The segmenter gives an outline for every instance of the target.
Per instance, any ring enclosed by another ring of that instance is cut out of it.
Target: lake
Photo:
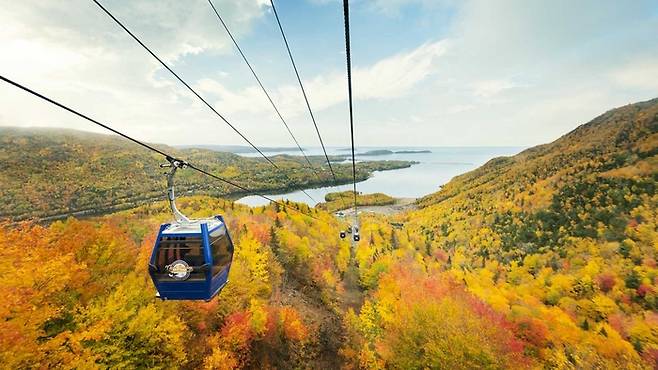
[[[362,155],[356,157],[358,161],[387,160],[399,160],[416,161],[420,163],[407,168],[387,171],[377,171],[367,180],[357,183],[357,191],[365,193],[381,192],[399,198],[417,198],[438,191],[440,186],[446,183],[453,177],[477,168],[494,157],[514,155],[522,151],[524,147],[362,147],[357,150],[357,154],[375,150],[389,150],[396,151],[411,150],[415,151],[428,150],[432,153],[397,154],[369,156]],[[326,194],[331,192],[352,190],[352,184],[347,185],[305,189],[316,201],[323,202]],[[310,207],[316,205],[301,190],[283,194],[264,194],[271,198],[307,203]],[[236,201],[251,206],[258,206],[265,205],[270,202],[258,196],[246,196]],[[328,155],[351,155],[343,148],[327,148]],[[321,148],[305,148],[306,155],[322,155]],[[280,154],[300,155],[299,151],[283,151],[279,152],[267,152],[268,156]],[[250,153],[240,155],[249,156],[255,156],[259,155]]]

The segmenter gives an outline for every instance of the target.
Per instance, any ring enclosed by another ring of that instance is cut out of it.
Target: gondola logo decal
[[[184,280],[188,279],[190,275],[193,270],[186,261],[180,260],[175,260],[172,264],[165,266],[169,276],[170,277],[176,280]]]

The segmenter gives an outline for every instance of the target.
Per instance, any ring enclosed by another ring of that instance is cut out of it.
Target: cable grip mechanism
[[[190,222],[189,218],[184,215],[177,209],[175,200],[174,183],[174,177],[178,168],[183,169],[189,166],[189,164],[182,160],[167,156],[166,158],[169,163],[159,165],[162,168],[171,168],[167,174],[167,195],[169,202],[170,208],[172,212],[177,223],[188,223]]]

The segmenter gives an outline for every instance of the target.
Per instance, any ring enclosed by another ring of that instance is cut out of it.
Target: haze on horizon
[[[356,146],[528,146],[551,141],[610,108],[658,97],[658,7],[655,0],[621,1],[531,1],[376,0],[352,2],[352,44],[354,74]],[[120,29],[91,0],[72,0],[66,3],[31,1],[3,2],[0,73],[116,128],[145,141],[171,144],[240,145],[246,144]],[[102,3],[162,57],[258,146],[290,146],[294,145],[222,28],[206,1],[107,0]],[[338,0],[279,1],[277,8],[293,50],[323,137],[328,146],[343,147],[349,144],[342,10]],[[319,145],[267,0],[213,0],[303,147],[315,147]],[[0,126],[33,126],[60,127],[101,132],[85,122],[1,82],[0,87]]]

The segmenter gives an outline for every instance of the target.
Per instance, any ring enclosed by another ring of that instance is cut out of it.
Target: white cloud
[[[4,25],[0,37],[1,53],[0,70],[3,75],[127,132],[150,141],[169,142],[174,138],[183,142],[192,142],[197,129],[228,134],[222,139],[239,141],[230,130],[217,126],[216,118],[203,107],[149,55],[90,0],[70,0],[64,7],[61,3],[30,0],[13,2],[0,13],[0,24]],[[107,0],[101,3],[178,72],[185,76],[187,71],[179,65],[186,56],[202,53],[209,55],[232,52],[224,31],[220,29],[215,16],[206,2],[154,1],[141,0],[120,2]],[[0,118],[0,125],[23,126],[61,126],[95,130],[92,126],[68,114],[64,114],[15,88],[4,85],[0,87],[0,99],[3,103],[3,114]],[[232,31],[238,36],[248,32],[254,21],[265,14],[265,0],[234,1],[214,0],[215,4],[231,22]],[[189,121],[195,124],[195,130],[187,130]]]
[[[447,113],[451,114],[455,114],[468,111],[474,109],[476,105],[468,104],[458,104],[451,106],[447,109]]]
[[[209,11],[209,6],[206,2],[191,3],[174,0],[150,1],[145,0],[127,1],[113,1],[105,0],[102,4],[148,45],[167,60],[171,61],[188,54],[193,54],[212,49],[221,49],[227,45],[227,39],[218,27],[216,18]],[[111,49],[129,46],[135,42],[99,8],[92,1],[72,0],[64,6],[55,2],[29,0],[17,2],[12,2],[11,6],[5,6],[0,16],[3,22],[3,27],[13,30],[7,36],[42,40],[67,46],[73,49],[77,47],[94,47]],[[238,17],[232,17],[234,30],[239,34],[247,30],[251,21],[263,13],[262,0],[255,0],[235,2],[214,0],[218,7],[224,12]]]
[[[644,59],[640,59],[627,64],[612,72],[611,76],[613,80],[622,86],[628,88],[636,88],[652,90],[658,95],[658,59],[650,60]]]
[[[426,8],[437,7],[441,7],[453,5],[456,2],[453,0],[370,0],[367,4],[373,9],[380,13],[390,16],[397,16],[402,8],[412,6],[421,6]]]
[[[217,81],[211,79],[203,78],[196,83],[194,88],[206,95],[211,94],[218,97],[219,101],[215,104],[219,110],[228,114],[239,112],[258,113],[265,111],[271,108],[264,94],[259,87],[254,86],[244,89],[238,93],[233,92]]]
[[[356,68],[354,78],[355,88],[357,98],[366,99],[370,98],[383,99],[398,97],[406,93],[414,86],[436,71],[436,59],[446,52],[447,44],[444,40],[437,42],[424,44],[409,53],[402,53],[378,62],[369,68]]]
[[[362,27],[360,37],[368,36],[367,22],[385,15],[407,17],[400,23],[421,21],[423,30],[436,28],[436,34],[392,42],[380,34],[367,41],[372,43],[399,42],[402,48],[411,48],[367,65],[354,61],[357,132],[377,133],[356,137],[359,145],[510,145],[544,143],[614,106],[658,96],[658,43],[654,42],[658,21],[647,15],[655,9],[655,0],[624,2],[609,0],[547,1],[501,0],[377,0],[354,3],[355,19]],[[237,136],[205,108],[89,0],[70,0],[65,7],[57,2],[32,0],[11,2],[0,13],[0,73],[144,139],[157,142],[244,144]],[[265,97],[242,67],[222,29],[204,1],[103,0],[104,4],[235,123],[255,144],[291,144]],[[307,92],[326,143],[346,145],[346,84],[343,58],[335,58],[336,50],[297,51]],[[267,83],[272,96],[304,146],[317,143],[299,90],[284,53],[270,56],[248,47],[247,53]],[[42,125],[90,128],[71,115],[57,111],[5,84],[0,84],[1,125]],[[239,40],[247,35],[259,37],[255,45],[281,41],[273,28],[260,35],[253,32],[256,26],[272,26],[267,0],[214,0]],[[337,17],[335,30],[315,30],[319,37],[340,37],[342,23]],[[309,54],[319,61],[309,68]],[[434,19],[441,19],[442,25],[431,24]],[[421,44],[425,40],[448,40]]]
[[[657,77],[658,44],[654,41],[658,22],[648,15],[655,9],[655,1],[640,0],[628,3],[588,0],[575,2],[564,0],[545,2],[530,2],[523,0],[468,0],[459,4],[456,17],[446,36],[451,42],[449,50],[436,65],[442,71],[431,89],[417,89],[404,98],[386,107],[402,115],[424,112],[425,123],[412,126],[419,132],[395,138],[406,145],[421,141],[442,145],[530,145],[550,141],[601,113],[614,107],[658,96]],[[395,137],[393,132],[381,135]]]
[[[506,80],[485,80],[483,81],[479,81],[472,84],[473,90],[473,94],[477,97],[485,98],[489,98],[497,95],[507,90],[517,87],[516,83]]]
[[[438,58],[445,53],[447,46],[445,40],[422,45],[411,51],[397,54],[381,60],[370,66],[353,68],[353,84],[355,99],[362,101],[369,100],[388,100],[398,98],[410,92],[413,88],[431,75],[437,72],[435,65]],[[196,86],[202,91],[212,94],[217,97],[217,106],[227,113],[247,112],[252,114],[271,112],[272,108],[260,88],[252,86],[237,92],[230,91],[217,81],[206,79],[198,81]],[[347,100],[346,72],[333,72],[314,77],[304,82],[312,107],[316,110],[326,109]],[[281,110],[289,116],[305,115],[306,110],[298,84],[288,84],[272,90],[272,98]]]

